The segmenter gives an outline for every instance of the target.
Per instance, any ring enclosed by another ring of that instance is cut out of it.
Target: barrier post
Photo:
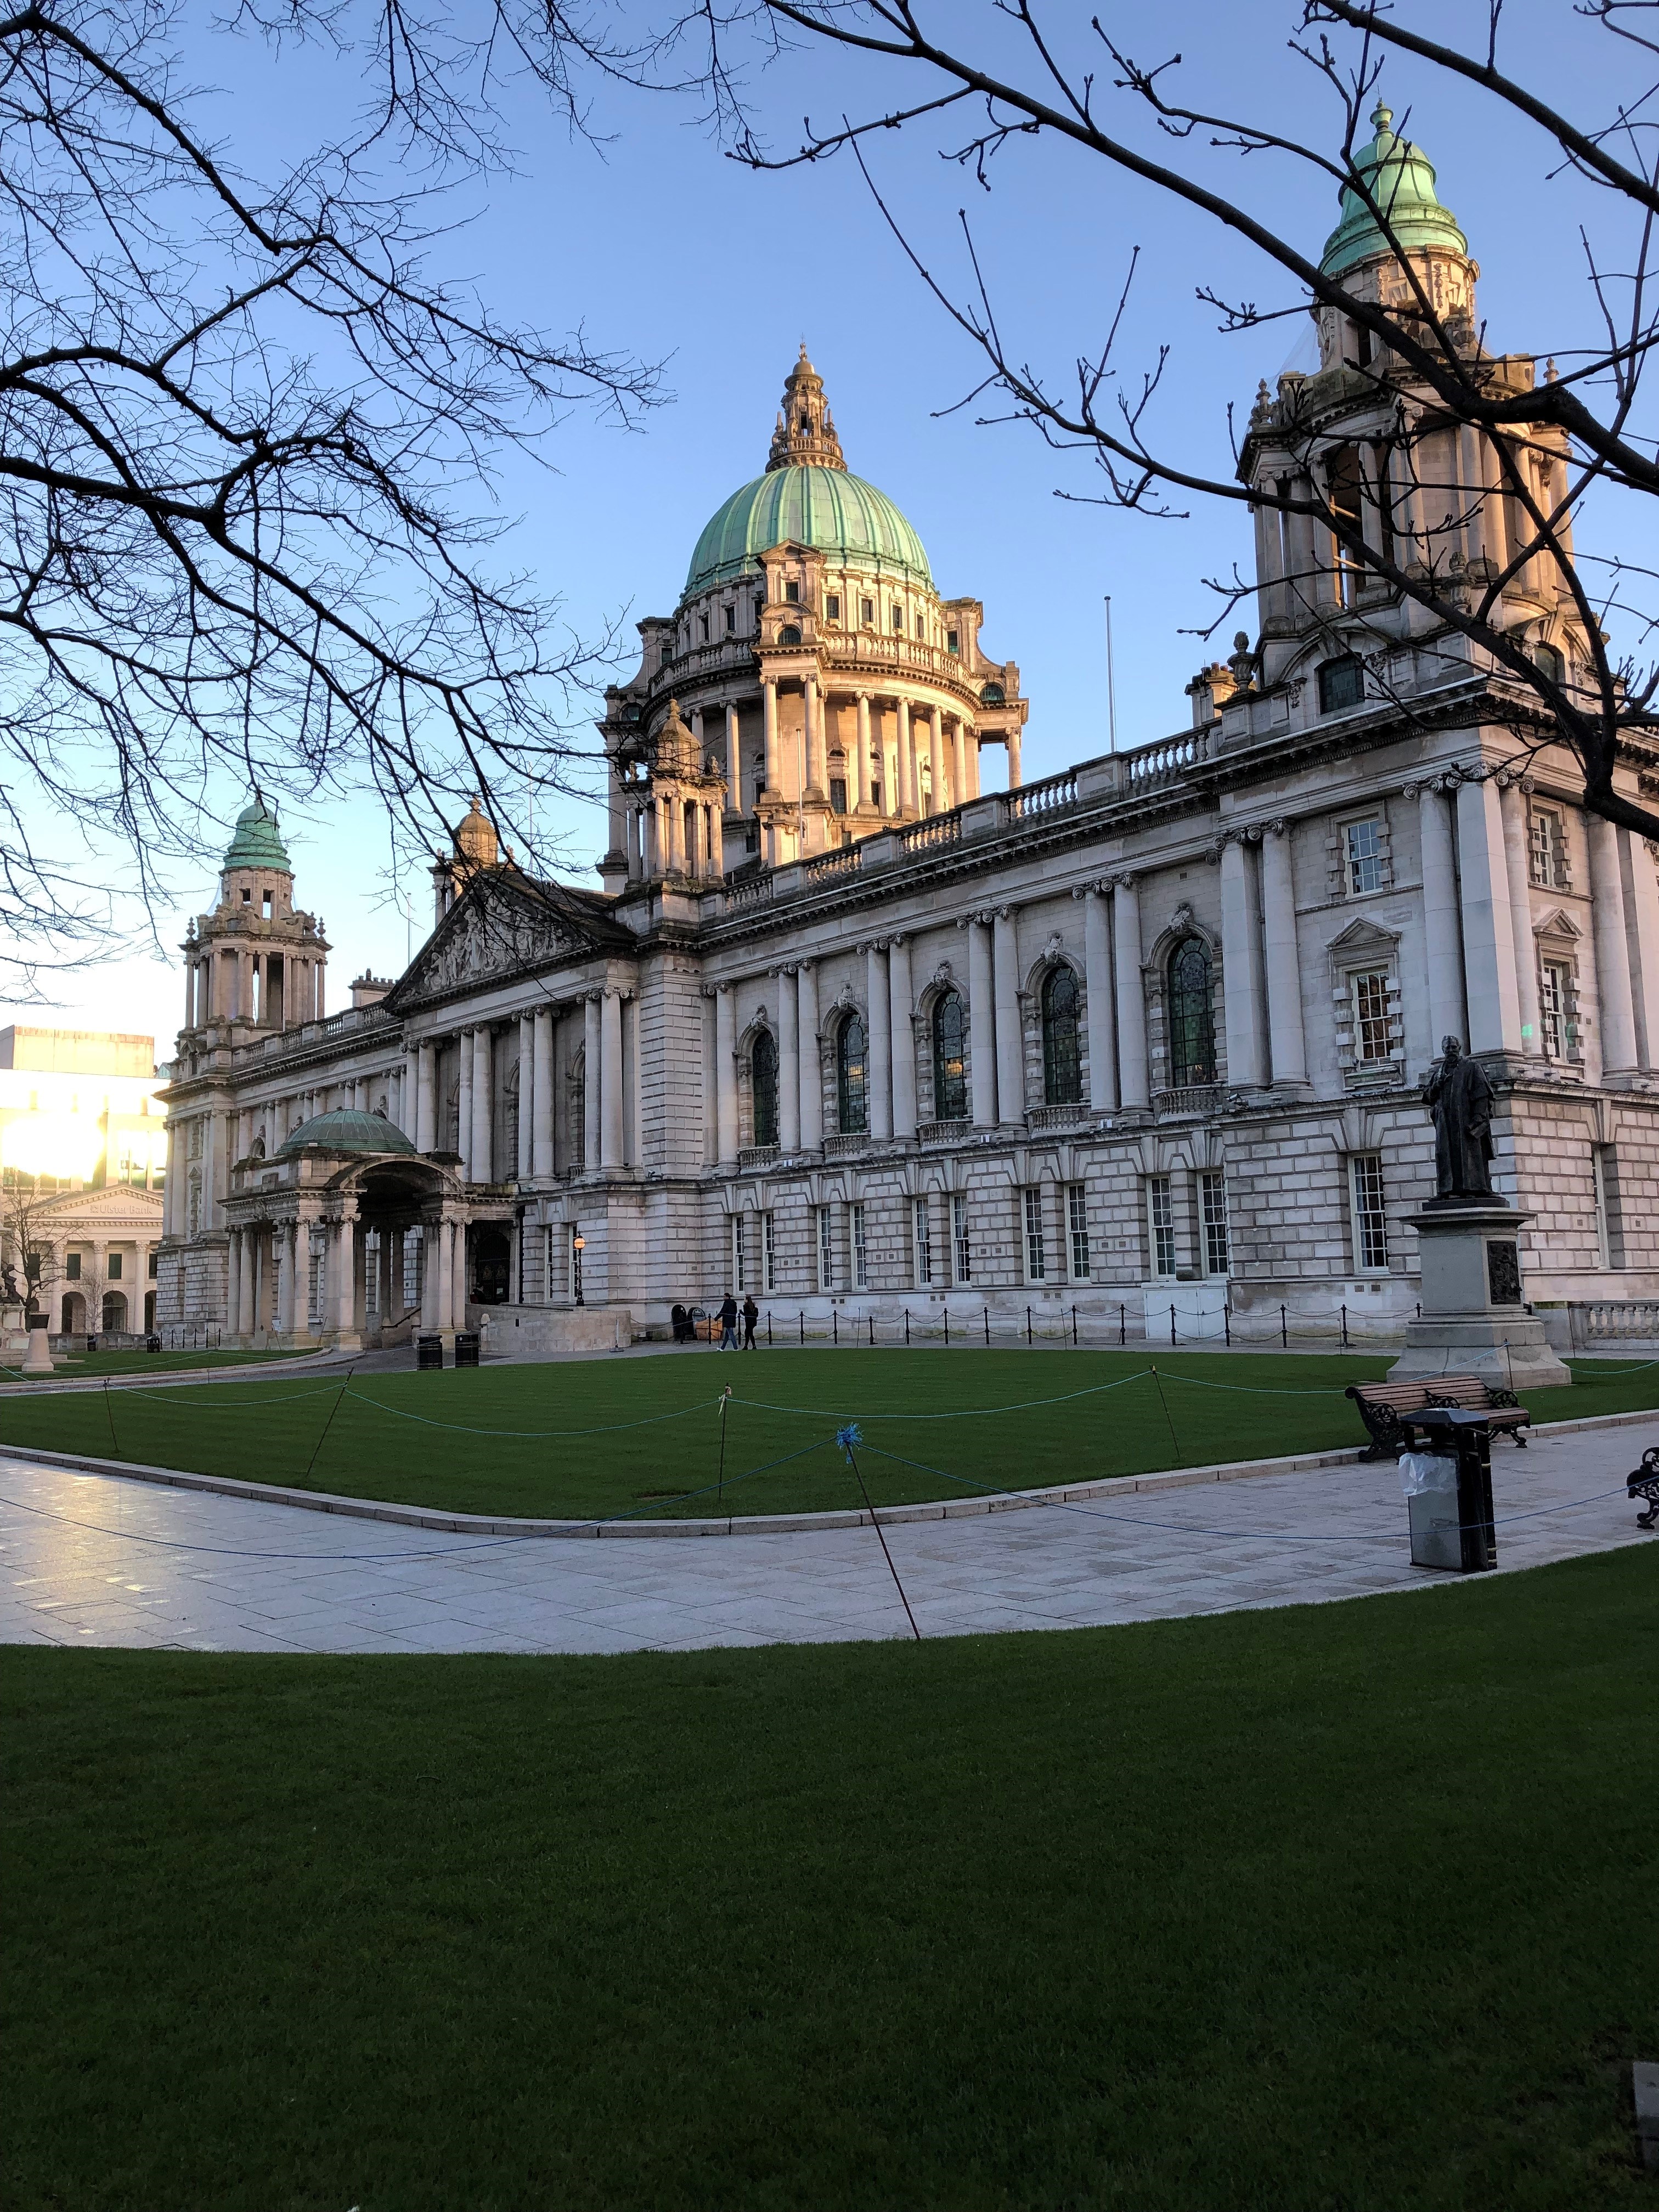
[[[950,1341],[949,1332],[949,1317],[948,1301],[943,1306],[944,1340],[945,1346],[948,1348]]]
[[[910,1343],[910,1319],[907,1307],[904,1310],[904,1340],[907,1349]]]
[[[1127,1305],[1121,1302],[1120,1306],[1120,1346],[1127,1346]]]
[[[1027,1327],[1028,1349],[1032,1345],[1032,1310],[1028,1304],[1027,1311]]]
[[[873,1315],[868,1316],[869,1327],[869,1341],[871,1348],[874,1348],[875,1342],[874,1331]]]
[[[1226,1345],[1231,1346],[1231,1310],[1230,1303],[1224,1301],[1224,1335]]]
[[[1287,1316],[1285,1305],[1281,1303],[1281,1341],[1282,1348],[1288,1348]]]
[[[832,1340],[835,1346],[838,1347],[838,1309],[832,1308]]]
[[[1176,1344],[1176,1310],[1173,1302],[1170,1307],[1170,1346],[1175,1347]]]
[[[799,1340],[803,1348],[805,1344],[804,1309],[800,1310],[799,1320]]]
[[[984,1339],[987,1348],[990,1346],[990,1337],[988,1304],[984,1307]]]
[[[767,1335],[769,1348],[772,1348],[774,1340],[773,1336],[772,1315],[769,1308],[767,1314]]]
[[[1350,1348],[1347,1323],[1346,1302],[1343,1302],[1340,1308],[1341,1320],[1341,1341],[1343,1348]]]
[[[1077,1348],[1079,1340],[1078,1333],[1078,1310],[1074,1303],[1073,1310],[1073,1339],[1074,1348]]]

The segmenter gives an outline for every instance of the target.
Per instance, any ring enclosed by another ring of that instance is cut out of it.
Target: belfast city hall
[[[1434,1139],[1421,1085],[1447,1035],[1477,1054],[1496,1093],[1494,1184],[1530,1215],[1521,1248],[1534,1300],[1650,1297],[1659,1291],[1659,877],[1650,846],[1581,808],[1582,775],[1529,692],[1293,517],[1256,510],[1255,637],[1195,676],[1169,735],[1024,782],[1020,670],[987,650],[978,600],[943,596],[919,536],[893,501],[849,470],[821,381],[802,349],[760,474],[720,504],[696,544],[674,612],[642,622],[639,672],[605,698],[609,843],[588,884],[532,880],[474,806],[436,867],[434,930],[400,977],[362,977],[331,1012],[325,935],[304,909],[276,821],[257,797],[238,821],[217,894],[185,941],[185,1024],[172,1062],[159,1322],[211,1322],[244,1344],[369,1344],[480,1325],[528,1352],[624,1341],[735,1289],[817,1328],[970,1313],[1127,1326],[1175,1304],[1197,1332],[1225,1306],[1235,1330],[1346,1306],[1351,1328],[1399,1335],[1419,1297],[1413,1212],[1435,1190]],[[1322,309],[1319,368],[1261,388],[1240,459],[1247,484],[1389,466],[1386,425],[1342,318]],[[1351,196],[1325,264],[1389,298],[1405,252],[1452,326],[1475,332],[1475,267],[1426,160],[1379,113],[1368,161],[1402,208],[1391,246]],[[1506,570],[1507,505],[1471,432],[1428,426],[1436,477],[1460,488],[1464,571],[1487,580]],[[1504,584],[1502,623],[1568,677],[1584,652],[1568,594],[1534,561]],[[1546,507],[1564,461],[1541,432],[1529,452]],[[1632,748],[1618,773],[1633,797],[1659,769]],[[1513,391],[1533,389],[1532,358],[1492,359]]]

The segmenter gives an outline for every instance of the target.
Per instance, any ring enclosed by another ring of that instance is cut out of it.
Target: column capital
[[[1270,818],[1262,827],[1265,832],[1276,839],[1286,836],[1293,825],[1291,818],[1285,816],[1279,816]]]
[[[1109,886],[1114,890],[1135,889],[1139,880],[1139,872],[1133,869],[1121,869],[1114,872],[1101,879],[1103,885]]]
[[[892,941],[886,938],[872,938],[857,941],[855,950],[865,956],[886,951]]]

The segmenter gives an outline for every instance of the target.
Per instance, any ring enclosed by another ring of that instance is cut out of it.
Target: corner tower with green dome
[[[980,647],[981,603],[939,596],[919,532],[890,497],[848,468],[822,380],[803,348],[785,384],[764,471],[724,500],[697,538],[676,614],[641,623],[645,658],[632,683],[610,690],[602,729],[611,764],[611,839],[599,870],[610,890],[718,881],[746,865],[803,860],[964,804],[980,794],[981,748],[1006,745],[1010,785],[1018,785],[1020,735],[1028,712],[1014,664],[991,662]]]
[[[285,1029],[323,1016],[326,944],[319,919],[293,908],[293,866],[275,813],[258,790],[239,815],[221,866],[219,904],[191,921],[185,945],[186,985],[185,1028],[190,1031],[222,1032],[228,1042],[252,1032]]]

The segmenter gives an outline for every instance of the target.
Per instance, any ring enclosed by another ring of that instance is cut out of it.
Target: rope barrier
[[[549,1440],[568,1439],[621,1432],[679,1419],[690,1414],[717,1406],[722,1401],[718,1398],[635,1421],[582,1429],[550,1431],[526,1431],[477,1427],[444,1422],[387,1405],[353,1389],[348,1393],[353,1399],[394,1417],[449,1432],[477,1436]]]
[[[942,1413],[912,1413],[881,1412],[838,1415],[823,1407],[805,1408],[734,1398],[732,1402],[750,1409],[794,1415],[861,1420],[933,1421],[981,1418],[1044,1408],[1114,1390],[1157,1371],[1149,1367],[1136,1370],[1115,1381],[1053,1397],[997,1407],[961,1408]]]

